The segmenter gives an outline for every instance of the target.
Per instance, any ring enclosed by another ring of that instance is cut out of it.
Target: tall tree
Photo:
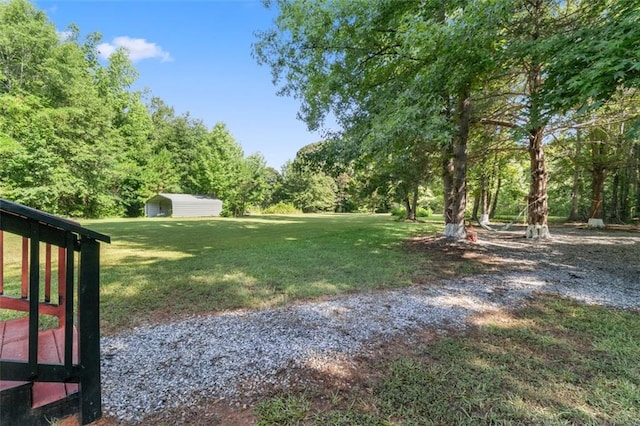
[[[471,99],[472,89],[494,65],[491,52],[497,48],[496,38],[502,11],[489,1],[435,2],[354,1],[297,2],[282,0],[276,3],[280,11],[275,29],[261,34],[255,49],[259,62],[271,65],[275,83],[284,82],[279,93],[296,97],[302,101],[300,116],[312,128],[319,126],[328,112],[332,111],[350,135],[350,139],[362,143],[368,139],[375,125],[377,139],[385,138],[391,143],[401,134],[419,135],[403,140],[442,142],[446,222],[445,236],[463,237],[466,200],[466,146],[471,120],[472,106]]]
[[[239,179],[237,183],[237,198],[233,200],[234,204],[233,211],[235,216],[241,216],[245,214],[249,206],[259,206],[268,195],[270,174],[263,155],[259,153],[252,154],[245,158],[240,167]]]
[[[322,171],[314,170],[297,158],[293,162],[289,162],[284,166],[282,175],[283,181],[283,186],[282,190],[285,202],[291,202],[296,208],[309,213],[327,211],[334,211],[336,207],[336,197],[337,187],[334,180]]]
[[[28,0],[12,0],[8,2],[0,2],[0,93],[16,93],[21,91],[36,94],[43,89],[43,75],[45,71],[45,63],[53,48],[59,43],[55,29],[44,12],[37,10]]]

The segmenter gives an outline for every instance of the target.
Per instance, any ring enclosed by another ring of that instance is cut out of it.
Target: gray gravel
[[[147,415],[176,406],[192,404],[195,395],[205,395],[209,398],[233,400],[252,387],[279,384],[290,379],[281,372],[292,367],[316,366],[360,353],[372,339],[390,337],[426,327],[436,332],[465,328],[471,315],[492,310],[513,308],[536,292],[552,293],[585,303],[635,309],[640,308],[640,259],[632,255],[630,264],[616,266],[609,262],[591,262],[588,250],[600,249],[610,255],[615,248],[632,247],[637,255],[640,239],[639,234],[628,233],[611,246],[609,238],[600,240],[597,233],[586,245],[584,235],[562,235],[545,244],[483,236],[477,247],[523,265],[525,270],[473,276],[455,280],[420,285],[393,291],[383,291],[338,297],[327,300],[259,311],[231,312],[207,316],[195,316],[172,323],[140,327],[117,336],[102,338],[102,385],[104,414],[131,423],[140,421]],[[535,268],[526,268],[533,258],[538,262]]]

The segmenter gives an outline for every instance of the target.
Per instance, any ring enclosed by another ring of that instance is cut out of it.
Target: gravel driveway
[[[208,316],[195,316],[172,323],[140,327],[118,336],[102,338],[102,385],[104,414],[126,424],[140,421],[147,415],[173,407],[192,404],[196,396],[203,395],[213,399],[233,399],[253,390],[296,379],[285,374],[294,367],[316,367],[352,356],[366,349],[368,343],[425,328],[437,333],[466,327],[469,316],[491,310],[511,309],[536,292],[550,293],[588,303],[627,309],[640,309],[640,232],[607,232],[570,228],[552,229],[552,241],[534,242],[523,239],[521,231],[493,233],[481,231],[478,243],[453,243],[436,237],[415,243],[426,250],[456,249],[459,255],[492,267],[497,271],[458,278],[420,283],[408,288],[337,297],[321,301],[259,311],[231,312]]]

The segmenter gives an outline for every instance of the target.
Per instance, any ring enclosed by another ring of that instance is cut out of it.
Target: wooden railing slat
[[[0,229],[0,295],[4,295],[4,242],[3,231],[4,230]]]
[[[22,242],[22,264],[21,287],[21,297],[25,300],[28,296],[28,288],[29,258],[28,254],[29,250],[29,237],[23,237]]]
[[[58,275],[59,297],[58,304],[64,304],[64,300],[66,280],[66,273],[67,269],[73,272],[73,265],[72,263],[71,268],[67,268],[66,259],[66,251],[73,253],[74,249],[73,240],[69,244],[69,236],[74,234],[67,233],[67,240],[65,246],[67,247],[58,247]],[[67,300],[71,300],[74,298],[72,297]]]
[[[49,304],[51,300],[51,271],[52,267],[51,256],[51,245],[47,243],[45,247],[45,290],[44,301]]]
[[[6,296],[0,296],[0,308],[13,310],[23,312],[29,312],[30,308],[30,301],[26,299],[16,298],[4,295]],[[39,303],[39,310],[40,314],[46,315],[57,316],[59,315],[61,306],[53,304]]]

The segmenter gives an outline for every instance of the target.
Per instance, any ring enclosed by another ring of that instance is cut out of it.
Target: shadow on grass
[[[320,375],[316,372],[307,372],[312,384],[303,379],[304,386],[279,392],[259,404],[256,413],[263,424],[291,424],[287,413],[295,412],[295,420],[307,424],[359,424],[366,419],[366,424],[478,424],[633,424],[640,416],[640,355],[635,346],[640,337],[640,319],[636,313],[578,305],[574,302],[547,297],[534,300],[528,307],[513,314],[495,313],[477,317],[477,327],[468,333],[452,335],[434,340],[430,333],[426,339],[417,333],[411,340],[389,342],[367,357],[361,357],[346,381],[327,371]]]
[[[567,226],[555,226],[551,228],[552,239],[539,241],[524,239],[524,226],[514,226],[511,231],[489,232],[478,228],[478,244],[465,241],[454,241],[440,237],[429,237],[419,236],[407,240],[404,245],[409,252],[424,254],[424,258],[416,273],[414,281],[418,283],[427,281],[435,276],[445,278],[501,272],[531,272],[539,270],[560,270],[574,272],[575,278],[588,279],[593,269],[627,282],[640,275],[640,232],[634,229],[613,232],[584,229]],[[636,283],[640,291],[640,284]]]

